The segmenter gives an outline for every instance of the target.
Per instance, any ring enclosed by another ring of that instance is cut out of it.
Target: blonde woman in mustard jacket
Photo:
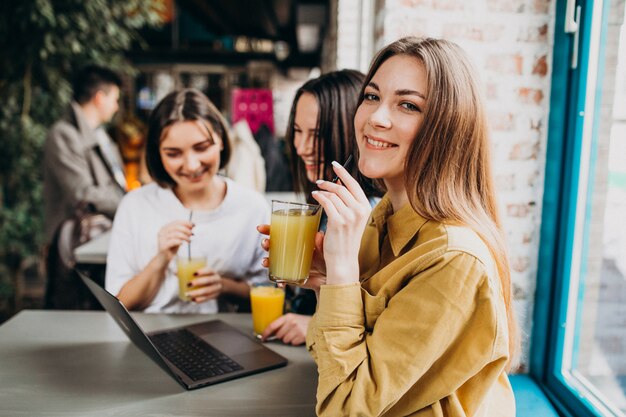
[[[445,40],[405,38],[386,46],[375,58],[367,76],[354,120],[361,174],[384,182],[387,193],[373,211],[359,184],[337,163],[334,169],[343,184],[318,181],[319,190],[312,193],[329,217],[326,234],[318,233],[315,263],[308,286],[318,294],[318,309],[308,328],[307,347],[318,365],[317,414],[333,416],[515,417],[515,402],[507,374],[516,356],[517,336],[512,309],[510,273],[494,196],[485,112],[475,74],[464,52],[456,45]],[[267,233],[267,225],[258,229]]]

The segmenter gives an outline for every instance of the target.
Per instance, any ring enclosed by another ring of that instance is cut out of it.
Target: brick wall
[[[531,333],[533,301],[536,283],[537,260],[541,214],[550,90],[551,57],[555,3],[547,0],[482,0],[469,2],[462,0],[377,0],[374,33],[376,50],[399,37],[407,35],[441,37],[457,42],[470,54],[482,77],[492,131],[497,187],[511,254],[512,273],[518,318],[525,337],[523,363],[527,364],[528,346],[527,339]]]

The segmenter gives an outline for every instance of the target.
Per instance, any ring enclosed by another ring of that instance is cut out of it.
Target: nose
[[[184,161],[184,168],[185,172],[190,173],[192,173],[196,171],[201,165],[199,158],[192,152],[190,152],[185,156]]]
[[[370,115],[368,119],[368,123],[373,127],[381,129],[387,129],[391,127],[391,122],[390,113],[388,107],[383,104],[379,104],[376,108]]]
[[[302,135],[301,139],[295,141],[294,145],[296,146],[296,153],[300,156],[306,156],[312,154],[314,146],[315,140],[315,136],[311,134],[309,135]]]

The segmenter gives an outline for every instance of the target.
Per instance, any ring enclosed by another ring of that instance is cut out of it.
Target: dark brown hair
[[[294,143],[294,128],[297,103],[301,96],[306,93],[311,94],[315,99],[319,108],[317,122],[316,159],[323,162],[316,176],[321,179],[330,180],[335,176],[331,163],[334,159],[343,165],[349,155],[353,155],[353,161],[347,169],[353,177],[357,179],[367,196],[379,196],[383,194],[376,188],[371,180],[363,176],[358,170],[358,149],[356,144],[353,120],[359,98],[359,93],[365,76],[361,72],[353,70],[342,70],[328,73],[308,81],[297,90],[292,105],[285,139],[289,150],[292,175],[294,179],[294,187],[296,191],[305,193],[307,199],[312,200],[311,192],[318,188],[307,179],[305,166],[302,159],[298,157]]]
[[[161,187],[174,187],[176,183],[165,170],[161,158],[159,149],[164,131],[170,126],[177,122],[194,121],[209,123],[214,133],[222,139],[223,147],[220,153],[220,169],[226,166],[230,157],[231,149],[230,138],[227,124],[220,112],[202,92],[194,89],[184,89],[170,93],[162,99],[150,115],[146,144],[146,162],[149,174]]]
[[[405,186],[411,206],[422,217],[444,223],[465,225],[474,230],[489,247],[497,266],[506,307],[509,332],[509,366],[516,363],[519,342],[518,331],[513,309],[511,276],[508,255],[496,201],[491,162],[489,133],[482,96],[475,70],[467,56],[459,46],[451,42],[439,39],[407,37],[394,42],[384,48],[375,56],[363,86],[368,85],[380,66],[391,57],[401,55],[414,57],[423,63],[427,75],[428,93],[422,124],[408,152],[404,169]],[[363,89],[360,97],[359,106],[363,100]]]
[[[111,86],[116,86],[121,89],[122,81],[119,75],[111,69],[105,67],[94,65],[88,65],[79,70],[72,80],[73,98],[78,104],[82,105],[90,101],[96,94],[100,90],[108,92]]]

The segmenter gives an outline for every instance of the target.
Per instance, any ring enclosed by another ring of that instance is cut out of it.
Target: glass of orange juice
[[[284,289],[276,287],[272,282],[263,282],[261,283],[252,283],[250,290],[250,296],[253,324],[253,328],[255,336],[260,338],[260,336],[268,325],[283,314],[285,295]]]
[[[188,283],[194,279],[194,273],[200,269],[206,267],[207,263],[206,257],[192,257],[178,256],[176,261],[177,267],[177,274],[179,282],[179,298],[184,301],[190,301],[190,297],[186,295],[188,291],[196,289],[201,287],[189,287]]]
[[[272,200],[269,258],[269,277],[273,282],[301,285],[307,282],[315,243],[315,236],[318,229],[322,210],[319,205],[305,204]]]

